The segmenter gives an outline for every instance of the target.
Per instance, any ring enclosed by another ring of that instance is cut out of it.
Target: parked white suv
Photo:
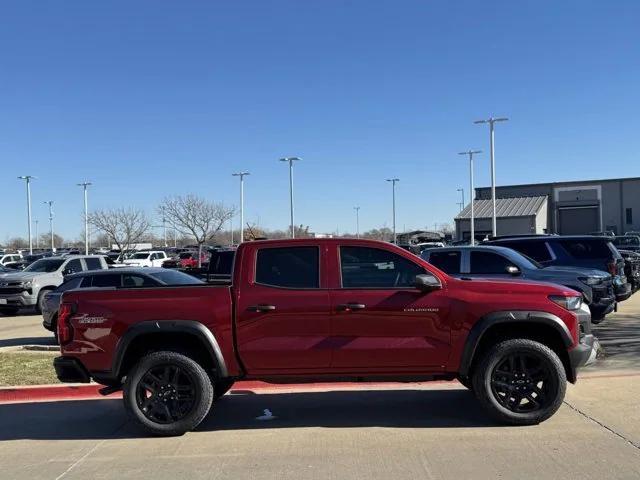
[[[65,275],[91,270],[98,270],[109,269],[103,256],[82,256],[74,255],[65,257],[51,257],[38,260],[30,265],[22,271],[11,273],[0,274],[0,313],[7,315],[15,314],[19,308],[35,306],[37,312],[40,313],[45,294],[63,283]]]
[[[134,254],[123,262],[124,264],[129,266],[148,267],[161,267],[164,261],[169,258],[164,251],[142,251]]]
[[[13,254],[5,254],[1,256],[0,257],[0,265],[5,266],[9,268],[14,264],[18,263],[18,262],[22,261],[22,255],[17,253]]]

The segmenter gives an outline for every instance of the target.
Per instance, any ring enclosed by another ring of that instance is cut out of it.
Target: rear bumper
[[[69,357],[56,357],[53,362],[57,377],[62,383],[90,383],[90,378],[89,374],[82,364],[77,359]]]

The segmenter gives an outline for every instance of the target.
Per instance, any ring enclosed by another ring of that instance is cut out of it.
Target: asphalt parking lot
[[[504,427],[489,421],[471,394],[454,382],[419,384],[301,386],[285,389],[236,390],[219,401],[198,430],[178,438],[148,438],[127,421],[119,399],[0,405],[0,462],[3,478],[18,479],[125,478],[241,478],[276,478],[280,479],[319,478],[452,478],[529,478],[640,479],[640,329],[640,296],[634,296],[597,328],[607,356],[585,371],[577,385],[569,387],[564,407],[549,421],[534,427]],[[0,318],[0,346],[19,343],[8,336],[46,344],[51,336],[39,326],[39,316]],[[267,408],[273,415],[260,420]]]

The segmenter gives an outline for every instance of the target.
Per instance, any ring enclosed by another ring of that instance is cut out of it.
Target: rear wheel
[[[514,339],[502,342],[496,345],[487,352],[474,372],[473,385],[476,395],[483,406],[498,420],[512,425],[530,425],[539,423],[551,417],[561,406],[566,390],[566,373],[562,363],[555,352],[541,343],[526,339]]]
[[[129,415],[148,431],[158,436],[170,436],[181,435],[195,428],[205,417],[209,411],[213,401],[214,391],[210,378],[199,364],[187,356],[173,352],[164,351],[152,353],[142,358],[128,374],[123,391],[123,400]]]

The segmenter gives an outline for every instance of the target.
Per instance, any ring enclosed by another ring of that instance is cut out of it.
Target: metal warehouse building
[[[563,182],[502,186],[496,187],[497,209],[497,235],[539,233],[582,234],[609,229],[619,235],[631,230],[640,231],[640,177],[629,178]],[[491,232],[491,189],[488,187],[476,188],[474,206],[476,217],[476,238],[482,238]],[[470,207],[469,205],[455,218],[457,239],[461,239],[470,237]]]

